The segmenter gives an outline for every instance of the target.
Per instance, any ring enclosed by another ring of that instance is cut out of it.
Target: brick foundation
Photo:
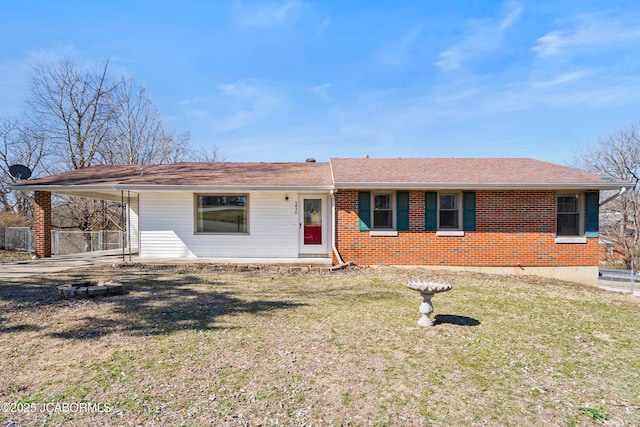
[[[411,191],[409,201],[409,231],[399,231],[397,237],[371,236],[369,231],[360,231],[358,224],[358,191],[340,190],[336,195],[336,228],[338,249],[344,261],[362,265],[413,265],[495,267],[514,266],[549,267],[597,266],[599,258],[598,238],[589,238],[585,244],[556,244],[556,191],[477,191],[476,196],[476,231],[465,231],[464,237],[436,236],[436,231],[424,231],[425,205],[424,191]]]
[[[51,201],[51,192],[35,191],[34,198],[34,217],[35,251],[37,257],[42,258],[51,257]]]

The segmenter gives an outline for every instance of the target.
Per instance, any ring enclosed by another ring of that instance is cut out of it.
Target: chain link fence
[[[0,226],[0,244],[3,250],[30,254],[35,250],[34,243],[34,237],[33,230],[27,227],[16,227]]]
[[[108,250],[122,249],[125,245],[123,232],[115,230],[87,231],[68,231],[52,230],[52,251],[53,255],[64,255],[78,253]]]
[[[600,269],[599,272],[599,277],[598,284],[603,287],[615,290],[625,291],[632,294],[639,289],[635,284],[636,280],[636,275],[633,270]]]
[[[63,255],[86,252],[121,249],[126,246],[125,235],[122,231],[114,230],[88,231],[72,231],[52,230],[52,255]],[[32,254],[35,250],[34,231],[27,227],[9,227],[0,225],[0,246],[3,250],[15,252]]]

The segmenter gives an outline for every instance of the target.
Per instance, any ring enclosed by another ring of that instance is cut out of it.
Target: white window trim
[[[452,230],[443,229],[445,230],[440,230],[436,231],[436,236],[439,237],[464,237],[465,233],[463,230],[458,230],[450,229]]]
[[[371,205],[371,231],[370,235],[375,236],[397,236],[397,205],[396,192],[371,192],[370,207]],[[375,228],[375,223],[374,219],[375,211],[375,195],[390,195],[391,197],[390,204],[391,202],[392,222],[392,228]],[[393,231],[396,234],[388,234]]]
[[[555,243],[560,244],[586,244],[587,242],[587,238],[583,236],[560,236],[555,238]]]
[[[250,193],[240,193],[210,192],[205,193],[194,193],[194,210],[193,214],[194,220],[194,235],[224,236],[246,236],[250,235]],[[246,196],[246,232],[216,232],[198,231],[198,196]]]
[[[463,197],[462,192],[437,192],[437,223],[438,229],[436,235],[439,236],[464,236],[463,225]],[[441,228],[440,223],[440,216],[441,210],[440,203],[441,195],[457,195],[458,215],[458,228]],[[462,231],[462,234],[457,233]]]
[[[391,237],[397,237],[398,235],[398,231],[396,230],[387,230],[389,231],[381,230],[373,230],[371,231],[370,232],[370,236]]]
[[[555,199],[555,204],[556,234],[555,243],[562,244],[582,244],[587,243],[587,239],[585,235],[585,194],[582,192],[557,192]],[[577,235],[557,235],[558,207],[558,197],[563,196],[573,196],[578,194],[578,213],[579,229]]]

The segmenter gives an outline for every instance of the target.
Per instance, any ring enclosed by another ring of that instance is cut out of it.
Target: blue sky
[[[228,161],[302,161],[311,156],[322,162],[333,157],[528,157],[569,165],[578,152],[620,128],[638,124],[640,101],[640,3],[633,1],[490,1],[486,0],[416,1],[296,1],[112,0],[106,1],[22,0],[3,3],[0,31],[0,117],[19,116],[28,89],[27,70],[32,59],[43,56],[52,61],[66,56],[91,67],[111,57],[110,69],[115,78],[124,72],[143,84],[171,127],[191,133],[193,145],[217,145]]]

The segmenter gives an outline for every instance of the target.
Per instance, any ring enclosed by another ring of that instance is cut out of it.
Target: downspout
[[[337,248],[336,243],[336,211],[335,194],[335,190],[332,189],[330,192],[331,197],[332,213],[332,248],[333,252],[337,259],[340,265],[345,264]]]
[[[122,263],[126,262],[125,241],[126,228],[124,227],[123,227],[122,248]],[[123,224],[125,220],[124,201],[124,190],[121,190],[121,224]]]
[[[599,204],[599,207],[601,207],[607,203],[611,201],[620,196],[627,191],[627,187],[621,187],[619,191],[617,193],[610,197],[605,200]]]
[[[127,229],[127,241],[129,261],[130,263],[132,260],[131,236],[131,224],[130,226],[131,218],[131,203],[130,190],[128,190],[127,193],[127,217],[126,221]]]

